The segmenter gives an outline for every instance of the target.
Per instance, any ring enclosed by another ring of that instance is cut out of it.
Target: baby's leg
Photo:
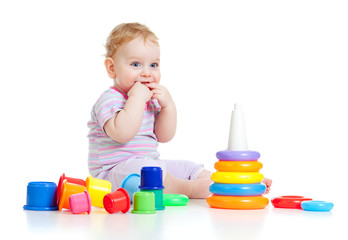
[[[166,176],[164,182],[165,190],[164,188],[164,193],[167,194],[182,194],[186,195],[190,198],[206,198],[210,195],[209,188],[209,187],[212,182],[212,181],[209,174],[209,178],[207,177],[198,177],[198,178],[194,180],[190,180],[180,179],[175,177],[168,172],[167,171]],[[206,169],[204,175],[208,175]]]
[[[209,191],[209,186],[211,185],[212,181],[210,177],[211,177],[211,172],[205,169],[202,170],[202,171],[197,178],[197,179],[189,181],[191,182],[193,186],[192,187],[191,198],[207,198],[207,197],[212,194]]]
[[[166,164],[167,170],[167,174],[164,181],[164,187],[165,185],[164,193],[169,193],[184,194],[191,198],[207,198],[210,194],[209,187],[212,182],[210,178],[211,173],[203,168],[203,165],[194,163],[194,162],[182,160],[164,160]]]

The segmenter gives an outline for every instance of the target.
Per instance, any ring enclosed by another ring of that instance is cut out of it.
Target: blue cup
[[[133,200],[133,195],[135,192],[139,192],[140,179],[140,175],[135,173],[129,175],[123,180],[121,184],[121,188],[124,188],[128,193],[130,197],[131,201],[132,204]]]
[[[139,189],[144,190],[155,190],[164,189],[163,182],[162,169],[159,167],[143,167],[141,170],[141,183],[139,187]]]
[[[58,210],[57,201],[57,187],[56,183],[52,182],[29,182],[27,186],[27,198],[26,205],[23,206],[24,210],[45,211],[47,211]]]

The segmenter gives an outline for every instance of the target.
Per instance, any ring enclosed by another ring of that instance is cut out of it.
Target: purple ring
[[[259,159],[260,157],[260,153],[256,151],[237,151],[223,150],[225,151],[220,151],[216,153],[216,157],[220,160],[229,161],[254,161]]]

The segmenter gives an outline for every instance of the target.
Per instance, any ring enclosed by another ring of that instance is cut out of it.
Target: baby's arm
[[[161,106],[161,110],[156,120],[155,129],[155,133],[157,138],[159,142],[167,142],[171,140],[174,136],[176,131],[177,119],[177,114],[175,104],[168,90],[163,86],[159,84],[155,83],[146,84],[151,90],[153,94],[152,98],[157,99],[160,106]]]
[[[125,104],[123,109],[107,121],[104,126],[104,130],[111,139],[120,143],[124,143],[129,141],[134,138],[141,126],[144,111],[146,102],[150,100],[152,96],[152,92],[145,86],[137,81],[128,93],[128,98]]]

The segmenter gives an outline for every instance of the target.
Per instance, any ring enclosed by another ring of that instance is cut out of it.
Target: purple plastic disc
[[[216,157],[220,160],[227,161],[255,161],[259,159],[260,157],[260,153],[256,151],[237,151],[223,150],[225,151],[220,151],[216,153]]]

